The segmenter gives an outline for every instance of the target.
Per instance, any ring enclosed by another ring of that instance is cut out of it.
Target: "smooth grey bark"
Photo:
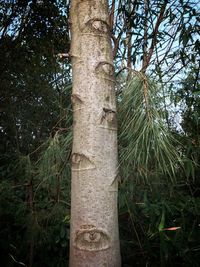
[[[70,256],[70,267],[117,267],[121,266],[119,242],[117,205],[118,182],[117,134],[116,105],[114,70],[112,55],[109,20],[107,0],[72,0],[71,7],[71,31],[72,37],[71,50],[73,77],[73,90],[72,94],[73,112],[73,138],[72,161],[71,204]]]

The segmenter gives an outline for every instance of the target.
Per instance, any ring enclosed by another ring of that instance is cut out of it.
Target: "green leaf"
[[[163,208],[161,217],[160,222],[158,228],[159,232],[161,232],[164,227],[165,223],[165,213]]]

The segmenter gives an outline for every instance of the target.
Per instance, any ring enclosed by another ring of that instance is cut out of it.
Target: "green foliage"
[[[122,173],[128,176],[120,186],[119,197],[119,211],[121,243],[124,262],[124,266],[133,266],[133,261],[136,266],[199,266],[200,249],[199,244],[200,240],[199,237],[200,201],[199,170],[199,158],[200,154],[199,145],[199,133],[195,127],[187,127],[188,123],[192,120],[193,116],[188,116],[188,110],[192,115],[200,110],[198,101],[192,102],[192,108],[193,112],[191,113],[190,97],[194,97],[192,93],[187,93],[190,87],[196,92],[198,81],[195,86],[196,75],[191,76],[191,72],[178,93],[182,93],[180,100],[185,103],[182,124],[184,131],[173,133],[175,132],[169,129],[170,135],[175,134],[176,138],[171,140],[180,140],[177,142],[172,141],[173,146],[181,153],[183,160],[183,165],[181,169],[175,163],[174,167],[176,176],[176,181],[170,184],[166,178],[166,172],[159,173],[159,181],[157,177],[157,168],[152,168],[152,172],[148,174],[148,180],[151,176],[149,183],[141,183],[142,179],[138,179],[139,174],[132,168],[127,169],[127,163],[121,165]],[[132,137],[134,128],[128,127],[126,137],[128,146],[132,139],[128,137],[128,134]],[[123,112],[120,108],[120,126],[129,115],[121,115]],[[134,86],[134,92],[132,92],[132,99],[137,90]],[[132,105],[132,110],[133,115],[135,106]],[[123,102],[121,97],[119,105]],[[140,84],[140,90],[144,90]],[[135,161],[131,157],[129,161]],[[127,114],[129,110],[126,105]],[[190,82],[187,85],[188,77]],[[156,95],[159,96],[158,90]]]
[[[124,178],[132,173],[135,175],[139,174],[139,177],[143,177],[145,182],[150,183],[151,175],[155,176],[154,170],[156,170],[157,176],[165,175],[170,177],[174,182],[176,169],[181,166],[181,162],[180,157],[174,145],[178,146],[178,143],[168,129],[164,120],[161,94],[158,86],[150,79],[149,79],[141,73],[134,73],[134,75],[127,83],[119,98],[119,125],[120,163],[122,167],[122,171],[125,176]]]
[[[127,175],[120,186],[119,197],[119,213],[120,231],[123,266],[133,266],[133,262],[138,266],[174,266],[174,262],[178,266],[198,266],[200,251],[198,236],[199,229],[200,207],[198,180],[199,168],[189,156],[194,155],[197,160],[200,153],[195,144],[190,143],[190,139],[178,132],[175,138],[168,139],[172,134],[166,126],[162,114],[161,96],[157,86],[148,78],[148,112],[144,98],[144,82],[143,78],[136,76],[119,96],[119,124],[122,130],[119,136],[119,143],[121,164],[120,168],[123,175]],[[71,128],[71,113],[68,111],[68,119],[64,128],[55,127],[50,137],[40,146],[28,155],[13,159],[11,164],[2,166],[2,173],[6,178],[1,183],[1,207],[0,212],[2,227],[6,230],[0,232],[2,242],[0,243],[3,254],[2,263],[6,266],[13,266],[18,262],[26,264],[30,261],[31,245],[34,247],[33,252],[34,266],[66,266],[68,260],[69,240],[70,204],[70,156],[72,135]],[[166,145],[172,149],[172,144],[185,155],[184,160],[184,165],[181,170],[176,163],[173,167],[176,177],[173,183],[169,183],[168,176],[170,171],[161,170],[162,165],[158,164],[154,148],[158,144],[157,151],[163,149],[162,145],[167,140]],[[140,132],[147,133],[151,127],[157,129],[149,140],[146,134],[144,139],[139,139],[138,148],[133,142],[140,136]],[[157,130],[164,131],[164,141],[156,140]],[[134,148],[138,149],[138,154],[142,156],[134,163]],[[135,128],[140,130],[135,133],[134,120],[138,118],[137,125],[141,116],[141,124]],[[137,166],[143,166],[145,172],[137,171]],[[127,144],[132,154],[125,154]],[[149,147],[149,153],[145,159],[146,147]],[[10,159],[6,157],[2,159],[5,163]],[[178,138],[183,144],[175,142]],[[139,149],[144,148],[145,154]],[[147,117],[150,112],[152,117]],[[129,155],[123,160],[124,155]],[[196,134],[192,136],[196,139]]]
[[[69,49],[68,24],[65,17],[68,12],[67,1],[53,1],[29,1],[1,1],[0,19],[1,23],[0,44],[0,55],[1,61],[0,74],[1,84],[0,88],[1,94],[1,111],[0,115],[1,123],[0,135],[1,141],[1,161],[0,199],[1,203],[0,216],[1,225],[0,230],[0,240],[1,265],[6,266],[30,266],[32,260],[35,266],[47,266],[47,262],[52,266],[67,266],[66,250],[68,250],[69,228],[69,222],[65,218],[69,216],[70,188],[70,174],[69,161],[71,145],[71,124],[70,87],[66,85],[71,83],[70,68],[58,56],[59,53],[67,53]]]
[[[65,67],[61,63],[58,57],[58,53],[67,53],[69,49],[68,24],[64,20],[65,16],[60,11],[61,6],[65,12],[68,6],[63,7],[61,2],[59,5],[55,0],[49,1],[42,1],[43,5],[39,5],[37,1],[1,1],[0,17],[2,26],[0,36],[0,56],[1,60],[0,71],[0,77],[1,83],[0,87],[1,97],[1,109],[0,118],[2,122],[1,125],[0,137],[2,141],[2,152],[17,153],[27,154],[35,149],[48,138],[52,128],[62,116],[65,119],[66,108],[69,104],[69,91],[64,90],[65,85],[70,82],[69,67]],[[64,78],[58,79],[62,74]]]
[[[122,252],[125,266],[132,266],[133,261],[136,266],[199,266],[200,249],[199,244],[200,239],[198,234],[199,230],[200,206],[200,198],[195,198],[187,194],[180,184],[167,189],[166,184],[154,186],[150,191],[148,186],[141,185],[136,185],[134,181],[129,180],[129,182],[121,186],[119,201],[120,205],[119,210],[120,229]],[[124,202],[121,200],[125,198]]]
[[[64,136],[57,132],[44,144],[36,162],[31,159],[31,155],[21,157],[12,170],[12,177],[17,176],[13,185],[10,181],[6,181],[1,182],[1,208],[0,213],[2,225],[7,230],[1,232],[1,248],[5,253],[2,259],[4,266],[13,266],[14,261],[25,263],[30,260],[31,254],[30,250],[32,245],[34,248],[34,266],[38,266],[45,265],[48,257],[52,254],[51,266],[62,266],[66,265],[66,259],[65,250],[68,250],[69,232],[70,182],[70,177],[69,158],[71,147],[71,130]],[[3,244],[7,239],[6,246]]]

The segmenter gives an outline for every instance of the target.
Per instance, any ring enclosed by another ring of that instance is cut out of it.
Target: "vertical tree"
[[[86,266],[90,267],[107,266],[120,266],[120,258],[117,210],[118,173],[117,169],[118,165],[117,156],[117,131],[116,110],[114,68],[113,64],[109,22],[108,5],[107,0],[81,1],[73,0],[71,6],[71,30],[72,36],[71,51],[73,75],[73,86],[72,99],[74,116],[73,133],[72,168],[71,222],[70,245],[70,266]]]

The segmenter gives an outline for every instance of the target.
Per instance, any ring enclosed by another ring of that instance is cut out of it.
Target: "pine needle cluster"
[[[151,175],[156,170],[157,175],[164,174],[173,182],[175,181],[175,171],[180,164],[181,160],[177,151],[173,144],[177,142],[169,130],[164,119],[163,113],[162,98],[158,85],[144,74],[140,72],[133,72],[119,96],[118,112],[119,116],[119,152],[120,164],[123,174],[126,176],[131,173],[137,173],[148,183],[150,182],[149,178]]]

